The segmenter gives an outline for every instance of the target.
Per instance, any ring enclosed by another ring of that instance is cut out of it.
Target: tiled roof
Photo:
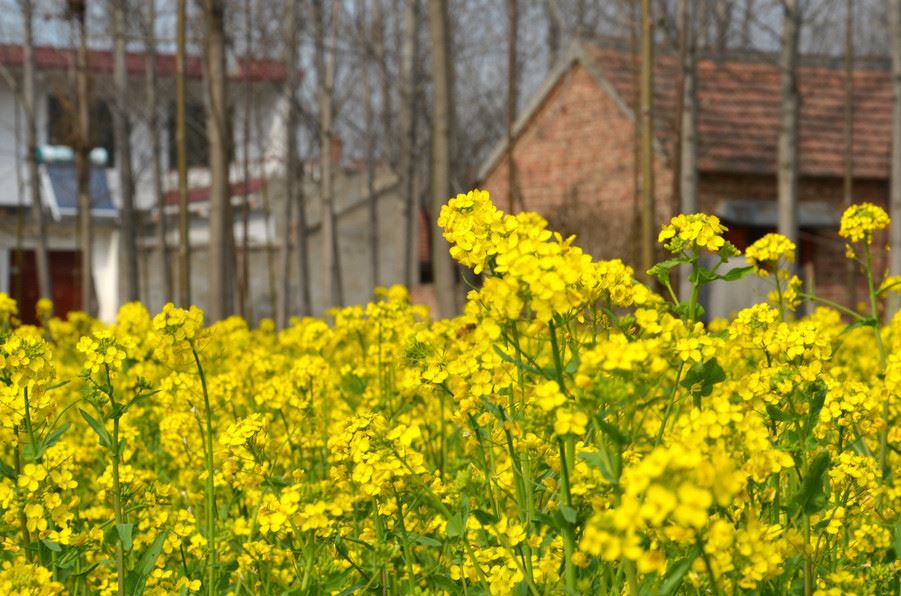
[[[230,78],[237,80],[284,82],[287,77],[287,71],[283,62],[271,59],[259,58],[237,57],[229,74]],[[39,46],[34,49],[35,62],[37,70],[64,70],[70,68],[76,61],[76,51],[71,48],[48,46]],[[88,65],[93,73],[112,73],[114,61],[112,52],[107,50],[88,50]],[[22,45],[0,44],[0,64],[12,67],[21,67],[25,61]],[[146,68],[147,55],[141,52],[129,52],[126,57],[127,70],[132,75],[143,75]],[[176,72],[175,55],[170,53],[158,53],[157,58],[157,71],[160,76],[174,77]],[[202,78],[204,68],[202,56],[191,55],[186,57],[186,77],[197,79]]]
[[[772,56],[759,56],[754,60],[744,59],[702,60],[697,63],[698,117],[698,165],[700,171],[730,173],[771,174],[776,172],[777,142],[780,126],[780,71]],[[802,174],[810,176],[842,176],[844,169],[844,133],[845,77],[843,68],[824,65],[804,65],[803,60],[799,75],[801,110],[799,155]],[[889,71],[874,69],[857,69],[854,74],[854,144],[853,159],[855,178],[887,179],[889,175],[890,136],[892,97]],[[658,55],[655,67],[655,125],[659,139],[669,148],[674,139],[678,65],[675,55]],[[587,54],[627,105],[634,106],[634,73],[631,53],[621,48],[586,45]]]
[[[242,180],[231,183],[230,188],[231,197],[239,197],[245,194],[251,194],[259,192],[265,186],[265,180],[262,178],[252,178],[246,182]],[[210,186],[199,186],[188,189],[188,199],[189,203],[198,203],[205,202],[209,200],[211,190]],[[163,197],[165,205],[178,205],[179,201],[179,194],[177,189],[167,192]]]

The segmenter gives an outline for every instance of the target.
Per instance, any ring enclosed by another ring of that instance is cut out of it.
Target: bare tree
[[[562,30],[564,25],[557,0],[545,0],[544,4],[545,16],[547,23],[546,38],[546,42],[548,54],[548,63],[551,67],[555,64],[559,54]]]
[[[890,210],[891,221],[890,232],[890,245],[895,249],[889,252],[889,275],[901,275],[901,0],[888,0],[892,66],[892,88],[893,98],[891,155]],[[893,315],[899,309],[899,302],[895,297],[889,303],[889,316]]]
[[[153,189],[158,217],[157,232],[157,246],[159,253],[161,284],[163,295],[163,302],[167,302],[173,298],[173,281],[169,264],[169,253],[167,239],[167,220],[165,210],[165,199],[163,191],[163,179],[161,157],[161,146],[159,124],[157,58],[157,50],[155,29],[157,20],[156,0],[146,0],[147,13],[144,28],[144,44],[147,57],[145,67],[145,100],[148,117],[147,126],[150,137]]]
[[[121,205],[121,224],[120,243],[122,254],[124,293],[126,300],[131,301],[140,299],[137,251],[136,216],[134,201],[134,183],[131,148],[128,89],[128,74],[126,60],[127,28],[126,17],[126,0],[111,0],[110,6],[113,17],[114,55],[114,65],[113,78],[115,97],[115,108],[113,112],[113,128]]]
[[[282,218],[279,233],[281,240],[279,259],[279,279],[276,302],[277,308],[276,319],[279,330],[287,327],[290,311],[290,277],[291,229],[294,222],[293,210],[296,190],[297,144],[297,83],[298,24],[297,5],[296,0],[288,0],[285,24],[287,28],[285,58],[287,73],[287,99],[285,128],[286,144],[285,167],[285,193]],[[299,252],[300,261],[306,260],[305,246]],[[300,241],[302,230],[298,229],[298,243]],[[307,280],[300,280],[300,284],[305,284]],[[303,204],[298,207],[303,211]]]
[[[522,198],[519,193],[515,156],[515,144],[514,129],[518,99],[519,77],[518,59],[519,13],[517,0],[506,0],[506,8],[508,28],[507,79],[506,119],[507,171],[507,194],[508,212],[514,213],[518,202],[522,207]]]
[[[783,25],[782,46],[780,62],[781,76],[781,124],[778,141],[778,231],[797,245],[799,236],[798,221],[798,182],[799,174],[798,151],[798,136],[800,101],[798,82],[798,61],[801,20],[799,12],[798,0],[782,0],[783,16]]]
[[[680,87],[678,125],[679,130],[676,154],[677,174],[674,186],[674,194],[678,199],[678,209],[685,214],[696,213],[698,209],[697,134],[697,106],[695,52],[694,11],[695,0],[680,0],[679,9],[680,33]],[[688,275],[688,269],[683,267],[680,271],[680,299],[686,299],[691,291],[691,286]]]
[[[93,263],[92,244],[92,220],[90,186],[90,117],[89,108],[90,98],[86,19],[84,3],[70,0],[69,5],[70,16],[77,21],[79,44],[77,52],[76,67],[77,126],[75,160],[78,194],[78,228],[81,258],[82,308],[89,314],[95,314],[92,268]]]
[[[374,47],[372,52],[364,52],[362,79],[365,120],[366,181],[369,222],[369,249],[371,282],[373,287],[378,286],[380,277],[378,198],[375,187],[376,151],[377,136],[375,119],[376,113],[371,78],[372,62],[375,57],[376,66],[381,66],[384,58],[384,48],[380,6],[380,1],[373,2],[374,12],[371,27]],[[366,39],[366,11],[362,10],[361,15],[360,37]],[[387,116],[388,110],[383,108],[383,117]],[[383,91],[382,97],[383,103],[386,97]]]
[[[453,63],[450,44],[447,0],[430,0],[430,26],[432,38],[433,85],[432,176],[432,261],[435,291],[440,317],[451,317],[455,310],[455,281],[453,265],[449,253],[449,247],[437,225],[437,219],[441,208],[451,196],[451,154],[453,95],[451,85]]]
[[[229,182],[229,144],[227,95],[226,91],[225,40],[224,24],[225,18],[225,0],[203,0],[202,6],[206,31],[207,124],[210,175],[209,222],[209,293],[207,315],[211,321],[221,320],[233,313],[234,248],[233,223]]]
[[[32,0],[20,0],[19,4],[23,16],[25,37],[23,47],[24,58],[23,71],[23,106],[25,113],[25,123],[28,175],[31,199],[32,216],[35,230],[35,253],[39,295],[52,299],[53,295],[47,244],[47,233],[45,213],[42,201],[40,179],[37,158],[37,122],[34,83],[35,62],[34,55],[34,36],[33,31],[34,5]]]
[[[238,312],[242,318],[249,318],[251,306],[248,298],[250,269],[249,265],[250,255],[249,237],[250,217],[250,169],[251,121],[253,105],[253,81],[249,76],[244,79],[243,97],[244,101],[244,110],[242,125],[242,172],[244,183],[241,206],[241,231],[240,272],[238,288]],[[253,59],[253,31],[254,21],[251,0],[244,0],[244,32],[245,58],[249,60]]]
[[[845,209],[853,203],[853,180],[854,172],[853,157],[854,135],[853,127],[854,121],[854,63],[855,59],[854,38],[854,13],[853,0],[847,0],[846,4],[845,41],[845,84],[844,129],[844,163],[843,202]],[[857,268],[853,260],[848,259],[846,263],[847,300],[850,307],[854,308],[857,300]]]
[[[177,0],[176,39],[176,139],[178,179],[179,213],[179,301],[182,307],[187,308],[191,303],[191,251],[189,231],[190,219],[188,200],[186,118],[186,0]]]
[[[642,207],[641,228],[641,261],[642,271],[647,271],[653,265],[655,245],[654,233],[655,223],[654,158],[653,135],[653,81],[654,59],[654,29],[650,0],[641,0],[641,65],[639,86],[640,90],[640,130]]]
[[[749,50],[752,46],[752,26],[755,13],[755,0],[745,0],[741,24],[741,48],[744,50]]]
[[[414,276],[414,268],[418,263],[418,226],[419,202],[414,191],[416,136],[416,110],[417,106],[416,75],[416,68],[418,53],[418,0],[405,0],[403,27],[401,75],[400,73],[401,101],[400,120],[402,135],[400,162],[399,166],[401,186],[404,198],[405,237],[404,280],[408,288],[412,288],[416,280]]]
[[[336,66],[335,49],[341,5],[339,1],[334,2],[328,51],[325,42],[325,16],[321,0],[314,3],[316,34],[316,64],[320,126],[320,190],[321,212],[322,246],[323,256],[322,261],[324,300],[325,308],[343,304],[342,288],[337,235],[335,230],[333,152],[336,138],[334,127],[334,82]]]

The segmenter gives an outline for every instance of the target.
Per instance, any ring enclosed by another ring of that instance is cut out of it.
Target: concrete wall
[[[365,201],[365,176],[358,173],[336,179],[336,231],[340,253],[341,273],[346,305],[363,304],[372,299],[374,287],[403,283],[403,263],[405,239],[400,227],[403,220],[403,201],[391,177],[381,177],[378,206],[379,232],[379,280],[374,280],[370,254],[370,231],[368,206]],[[279,282],[278,268],[281,242],[276,224],[283,209],[283,182],[276,180],[269,187],[273,215],[267,220],[261,211],[255,211],[249,236],[251,249],[250,264],[250,307],[247,317],[254,322],[274,315],[272,290]],[[322,243],[319,202],[315,194],[315,180],[307,179],[308,262],[313,314],[320,315],[325,312],[322,261]],[[203,308],[208,302],[208,272],[207,228],[205,218],[199,215],[194,218],[191,231],[192,249],[192,302]],[[154,237],[144,237],[141,263],[143,286],[142,299],[151,310],[158,310],[164,302],[162,292],[161,263]],[[300,265],[296,246],[292,245],[289,286],[293,313],[299,313],[300,297]],[[168,264],[172,271],[173,278],[177,280],[177,258],[173,248]],[[173,226],[170,230],[170,247],[177,247],[177,233]],[[241,245],[241,224],[237,222],[235,228],[236,244]]]

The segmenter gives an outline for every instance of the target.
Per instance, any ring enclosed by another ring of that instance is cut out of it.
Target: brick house
[[[578,41],[566,52],[515,123],[514,160],[523,208],[538,211],[562,232],[578,234],[578,242],[598,258],[622,257],[634,263],[638,230],[635,109],[636,82],[633,56],[627,47],[606,41],[602,46]],[[740,249],[776,227],[776,164],[780,109],[778,66],[765,56],[700,60],[697,65],[699,210],[718,215],[730,229],[729,237]],[[802,101],[800,129],[800,260],[812,264],[817,294],[844,301],[844,249],[836,234],[842,208],[844,160],[844,71],[838,66],[805,58],[799,74]],[[869,201],[885,205],[888,198],[891,109],[890,73],[884,68],[859,68],[854,75],[854,201]],[[673,178],[672,164],[678,72],[677,56],[659,54],[655,66],[655,166],[658,227],[679,209],[671,202]],[[479,182],[503,208],[508,208],[507,146],[502,140],[479,170]]]

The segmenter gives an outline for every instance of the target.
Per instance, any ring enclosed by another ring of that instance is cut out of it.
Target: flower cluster
[[[766,275],[779,265],[780,261],[789,264],[794,263],[795,259],[796,247],[792,241],[780,234],[770,233],[751,244],[745,251],[745,256],[754,267],[757,274]]]
[[[370,305],[333,309],[329,319],[299,318],[280,331],[268,320],[255,329],[236,317],[204,327],[202,311],[167,305],[154,317],[139,303],[125,305],[111,326],[77,312],[61,320],[44,304],[40,328],[18,325],[15,302],[0,294],[0,437],[0,593],[334,593],[358,590],[395,594],[758,593],[885,594],[897,592],[901,501],[901,316],[882,327],[877,316],[822,307],[803,317],[790,312],[805,295],[787,269],[796,248],[782,236],[768,235],[748,248],[747,257],[774,285],[774,300],[742,310],[726,321],[703,322],[703,310],[664,298],[638,280],[623,260],[595,261],[534,213],[504,214],[482,190],[451,198],[440,218],[454,258],[483,276],[459,317],[436,321],[399,286],[378,290]],[[660,233],[677,266],[690,266],[698,279],[733,279],[750,268],[719,270],[735,253],[716,217],[678,216]],[[846,238],[869,241],[882,222],[856,208],[847,214]],[[721,264],[702,270],[699,252],[718,251]],[[872,303],[882,301],[890,281],[873,284]]]
[[[871,203],[859,203],[851,206],[842,214],[839,235],[853,243],[864,242],[869,245],[872,241],[873,234],[889,226],[890,221],[886,212],[880,207]]]
[[[727,229],[716,216],[698,213],[689,215],[681,214],[674,217],[670,222],[662,228],[658,236],[658,242],[664,245],[667,250],[673,253],[691,252],[693,250],[707,250],[711,252],[718,252],[726,243],[722,235]]]

